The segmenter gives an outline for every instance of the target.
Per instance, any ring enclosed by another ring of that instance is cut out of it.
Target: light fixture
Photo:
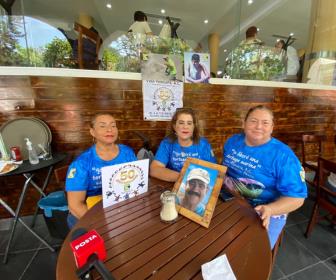
[[[276,42],[279,42],[280,41],[279,37],[277,40],[276,38]]]
[[[208,23],[208,19],[205,19],[204,22],[206,25]]]
[[[161,9],[161,13],[164,14],[165,12],[165,10],[163,9]]]
[[[225,54],[227,51],[227,49],[222,50],[224,51]]]
[[[161,26],[163,22],[164,21],[160,20],[158,22]]]
[[[107,8],[111,9],[112,8],[112,4],[111,3],[107,3],[106,6]]]
[[[294,37],[294,33],[293,33],[288,34],[292,37],[293,35]]]
[[[248,0],[248,5],[249,5],[253,4],[253,0]]]
[[[258,33],[260,30],[260,28],[257,28]]]

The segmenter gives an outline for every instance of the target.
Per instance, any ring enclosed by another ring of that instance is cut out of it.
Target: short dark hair
[[[147,17],[145,13],[141,11],[136,11],[134,14],[134,21],[140,21],[138,22],[147,21]]]
[[[192,55],[191,60],[193,60],[199,62],[200,60],[200,55],[195,53],[195,54]]]
[[[272,110],[266,106],[264,105],[256,105],[258,106],[251,107],[246,114],[244,120],[245,121],[247,120],[250,114],[257,110],[264,110],[270,113],[271,117],[272,115],[272,120],[274,119],[274,115]]]
[[[246,38],[250,38],[255,36],[258,32],[258,30],[256,26],[253,26],[249,27],[246,31]]]
[[[176,141],[177,139],[177,137],[174,129],[174,125],[176,125],[177,120],[179,116],[179,115],[184,114],[190,115],[192,117],[194,126],[193,134],[192,138],[193,142],[198,143],[199,143],[200,138],[200,134],[198,120],[196,113],[192,108],[181,107],[183,108],[177,108],[172,118],[170,125],[170,132],[168,136],[168,138],[172,141]]]

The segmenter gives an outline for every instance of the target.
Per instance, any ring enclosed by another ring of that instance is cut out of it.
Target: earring
[[[92,137],[92,142],[93,144],[97,141],[95,141],[95,137]]]

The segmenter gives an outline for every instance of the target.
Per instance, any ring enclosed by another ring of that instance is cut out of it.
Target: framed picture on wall
[[[176,205],[177,211],[182,215],[200,224],[205,227],[209,227],[210,222],[212,217],[227,168],[224,166],[193,158],[187,158],[181,171],[179,177],[174,186],[173,191],[177,194]]]

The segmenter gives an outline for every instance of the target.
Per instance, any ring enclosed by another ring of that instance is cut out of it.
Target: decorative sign
[[[144,119],[147,120],[171,120],[171,119],[177,108],[183,107],[183,83],[171,81],[172,82],[164,82],[149,80],[143,80],[143,103]]]
[[[182,68],[181,57],[177,55],[148,54],[148,55],[143,56],[142,66],[143,94],[143,102],[144,120],[170,120],[176,110],[176,108],[183,107],[183,85]]]
[[[102,184],[103,206],[105,208],[112,205],[143,193],[148,190],[148,174],[149,162],[148,158],[143,160],[135,161],[121,164],[104,167],[101,169],[102,177]]]
[[[209,227],[209,226],[223,181],[227,168],[224,166],[193,158],[187,158],[181,171],[179,177],[174,186],[173,190],[177,195],[177,206],[176,204],[177,211],[181,214],[205,227]]]

